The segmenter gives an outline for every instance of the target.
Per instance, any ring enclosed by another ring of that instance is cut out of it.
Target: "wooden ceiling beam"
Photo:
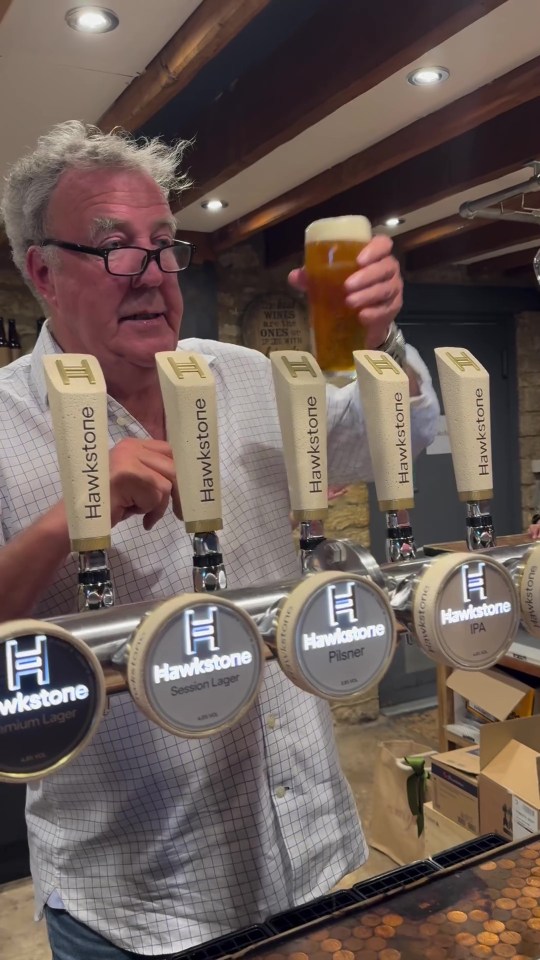
[[[461,233],[468,230],[473,230],[485,225],[485,221],[481,221],[477,219],[465,219],[456,214],[448,217],[425,225],[397,235],[394,239],[395,248],[400,253],[404,254],[418,248]]]
[[[532,263],[536,252],[536,247],[530,248],[518,251],[510,251],[498,257],[493,257],[467,265],[467,271],[471,277],[480,278],[485,275],[492,275],[495,273],[503,273],[524,268],[529,268],[532,280],[534,276]]]
[[[456,101],[414,122],[401,130],[273,200],[215,232],[214,243],[217,249],[224,249],[243,241],[253,234],[276,224],[332,197],[337,193],[353,188],[396,166],[471,130],[484,123],[536,97],[540,86],[540,56]]]
[[[483,222],[483,226],[477,230],[447,238],[419,248],[408,253],[405,262],[406,269],[411,272],[459,262],[465,259],[491,253],[497,250],[538,238],[540,244],[540,222],[536,224],[522,223],[504,220]]]
[[[454,0],[450,3],[435,3],[431,0],[410,0],[406,3],[397,3],[393,0],[380,0],[375,4],[366,4],[353,0],[328,0],[306,23],[268,57],[245,74],[200,116],[195,130],[174,130],[176,136],[197,137],[190,157],[190,174],[196,185],[178,199],[175,210],[188,205],[376,85],[423,54],[500,5],[504,0]]]
[[[100,128],[107,132],[117,125],[131,132],[140,127],[183,90],[208,63],[214,58],[257,16],[261,13],[272,0],[204,0],[139,76],[134,79],[98,121]]]
[[[275,262],[301,250],[305,226],[314,219],[356,212],[366,215],[376,224],[393,215],[403,215],[514,172],[540,155],[540,127],[538,123],[540,96],[480,125],[476,128],[404,162],[360,185],[343,192],[266,231],[267,256],[270,262]],[[524,180],[530,176],[530,171],[523,170]]]

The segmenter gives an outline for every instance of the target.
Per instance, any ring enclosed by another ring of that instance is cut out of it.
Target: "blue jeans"
[[[72,917],[67,911],[54,909],[45,906],[44,911],[52,954],[52,960],[141,960],[141,955],[123,950]]]

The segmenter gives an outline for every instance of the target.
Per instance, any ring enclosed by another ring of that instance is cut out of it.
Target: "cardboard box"
[[[454,693],[454,713],[456,722],[459,726],[461,735],[474,742],[479,743],[480,727],[482,723],[528,717],[540,712],[540,682],[532,678],[522,679],[497,668],[493,668],[482,672],[454,670],[447,680],[447,685]]]
[[[482,728],[480,740],[480,771],[479,782],[480,812],[480,827],[482,833],[494,832],[511,840],[518,840],[540,832],[540,716],[536,716],[487,725]]]
[[[433,856],[456,845],[476,838],[474,833],[457,824],[442,813],[434,809],[432,802],[426,802],[423,807],[424,817],[425,856]]]
[[[434,809],[473,835],[478,835],[479,829],[478,777],[480,772],[480,760],[479,749],[476,745],[434,755],[431,760],[431,774],[432,800]]]

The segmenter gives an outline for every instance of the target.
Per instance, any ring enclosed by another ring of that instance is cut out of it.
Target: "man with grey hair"
[[[92,743],[67,768],[28,788],[27,819],[38,917],[45,910],[54,960],[117,960],[122,957],[168,956],[326,892],[367,857],[353,798],[338,764],[328,705],[293,686],[274,663],[268,663],[259,700],[235,729],[204,740],[178,740],[144,718],[126,693],[114,697]],[[70,611],[75,578],[42,367],[42,355],[65,352],[90,353],[98,358],[107,381],[113,542],[110,558],[118,603],[162,599],[191,589],[191,542],[170,508],[175,475],[154,358],[156,351],[176,349],[183,312],[178,274],[190,264],[191,245],[177,240],[168,195],[187,185],[176,175],[182,147],[170,148],[157,141],[139,142],[74,121],[56,126],[10,171],[1,208],[15,263],[48,310],[35,350],[0,372],[0,609],[5,620],[33,614],[50,618]],[[222,544],[228,562],[229,586],[273,582],[297,575],[298,563],[290,535],[287,489],[269,361],[260,354],[237,346],[193,338],[181,346],[205,354],[216,379],[223,458],[221,465],[225,523]],[[366,328],[368,346],[383,344],[401,304],[402,283],[389,239],[378,237],[363,250],[357,270],[346,282],[347,298]],[[330,480],[337,483],[370,478],[370,463],[357,389],[328,390]],[[439,410],[427,371],[415,350],[407,346],[405,364],[412,386],[412,417],[415,453],[433,439]],[[298,269],[289,278],[298,289],[305,285],[304,272]]]

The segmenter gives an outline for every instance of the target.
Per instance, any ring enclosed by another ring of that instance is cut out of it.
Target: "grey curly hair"
[[[13,260],[26,281],[32,287],[25,266],[26,252],[31,245],[41,243],[45,238],[46,219],[49,202],[63,172],[70,167],[88,168],[105,166],[142,171],[153,178],[166,199],[188,188],[191,184],[186,176],[177,171],[186,147],[192,144],[188,141],[180,141],[170,147],[158,138],[136,139],[120,128],[105,134],[96,126],[78,120],[59,123],[38,139],[35,149],[14,163],[7,175],[0,210],[11,249]]]

